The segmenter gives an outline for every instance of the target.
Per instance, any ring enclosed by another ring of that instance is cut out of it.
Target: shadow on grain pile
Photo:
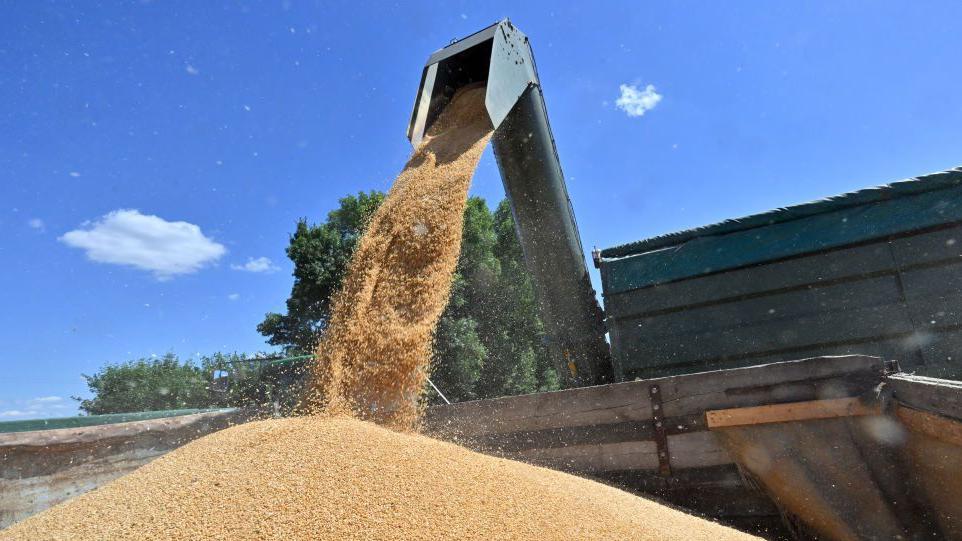
[[[431,137],[415,153],[371,223],[355,255],[320,353],[324,369],[315,373],[315,402],[326,414],[248,423],[200,438],[103,487],[52,508],[0,532],[0,538],[21,540],[182,539],[565,539],[724,540],[751,538],[738,532],[596,482],[518,462],[488,456],[407,431],[417,420],[417,397],[426,379],[433,330],[447,299],[459,251],[463,211],[470,179],[492,130],[483,107],[484,87],[463,91],[442,114]],[[404,431],[393,431],[366,421],[373,420]]]

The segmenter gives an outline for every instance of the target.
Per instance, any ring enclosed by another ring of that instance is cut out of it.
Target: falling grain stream
[[[343,287],[335,299],[330,324],[318,351],[312,400],[325,411],[345,414],[402,429],[414,428],[417,417],[418,398],[428,377],[433,333],[449,297],[452,278],[460,251],[464,211],[471,179],[492,130],[484,105],[485,87],[477,86],[461,90],[443,111],[394,184],[384,202],[375,213],[353,257]]]

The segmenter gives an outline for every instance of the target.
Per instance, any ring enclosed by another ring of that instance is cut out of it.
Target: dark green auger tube
[[[612,367],[603,316],[591,284],[578,231],[548,119],[540,83],[528,38],[506,19],[433,53],[426,62],[408,131],[408,138],[416,146],[457,90],[467,84],[486,83],[485,105],[495,131],[492,139],[494,151],[511,207],[528,270],[531,274],[546,330],[548,346],[559,374],[567,386],[583,386],[607,383],[612,380]]]

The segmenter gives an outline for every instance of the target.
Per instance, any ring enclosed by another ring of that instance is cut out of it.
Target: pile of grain
[[[412,428],[417,416],[416,401],[426,379],[433,330],[446,302],[460,247],[462,218],[469,181],[492,130],[483,107],[484,88],[462,91],[443,112],[427,142],[416,152],[374,218],[355,255],[320,352],[321,362],[315,374],[316,400],[327,414],[245,424],[201,438],[103,487],[66,502],[0,532],[0,539],[18,540],[187,539],[253,540],[258,539],[627,539],[724,541],[748,536],[597,483],[542,468],[488,456],[414,434],[394,432],[356,419],[370,419],[398,428]]]
[[[484,107],[485,86],[462,88],[442,112],[376,212],[356,250],[341,289],[333,303],[331,320],[319,349],[314,378],[313,407],[331,413],[340,413],[402,429],[413,429],[417,416],[418,398],[424,387],[431,358],[431,345],[435,326],[448,300],[452,277],[460,251],[464,211],[471,178],[493,128]]]
[[[370,423],[335,418],[305,417],[248,423],[201,438],[101,488],[36,515],[0,533],[2,540],[213,539],[235,540],[274,539],[293,540],[310,539],[623,539],[721,541],[751,537],[600,484],[546,469],[484,455],[418,435],[393,432]]]

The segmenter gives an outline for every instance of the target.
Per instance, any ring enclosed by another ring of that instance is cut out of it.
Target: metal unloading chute
[[[495,130],[492,143],[528,269],[532,278],[548,337],[548,345],[559,374],[570,385],[591,385],[609,382],[613,376],[602,313],[591,285],[579,235],[549,123],[533,56],[527,37],[506,19],[433,53],[426,62],[408,131],[408,138],[416,146],[458,89],[469,84],[482,82],[486,84],[485,106]]]

